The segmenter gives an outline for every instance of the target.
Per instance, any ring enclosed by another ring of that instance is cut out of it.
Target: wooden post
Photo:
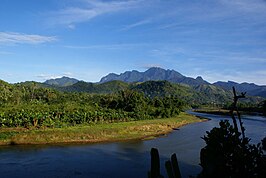
[[[151,157],[151,169],[149,173],[149,178],[157,178],[161,177],[160,170],[160,162],[159,153],[157,149],[156,148],[152,148],[150,153]]]

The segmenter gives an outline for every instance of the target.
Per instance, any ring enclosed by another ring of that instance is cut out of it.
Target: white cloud
[[[12,32],[0,32],[0,44],[38,44],[52,42],[57,40],[58,39],[54,36],[46,36],[36,35],[20,33]]]
[[[41,75],[37,75],[36,77],[42,79],[42,80],[46,80],[60,78],[62,77],[62,75],[58,75],[44,74],[39,74]]]
[[[142,66],[143,68],[148,69],[154,67],[164,68],[163,67],[161,64],[146,64]]]
[[[98,16],[105,14],[112,13],[133,8],[141,2],[144,0],[140,0],[118,1],[109,1],[105,2],[97,0],[86,0],[88,1],[83,1],[84,3],[82,7],[69,7],[55,12],[51,12],[50,14],[49,23],[51,25],[65,25],[69,28],[70,27],[74,27],[74,24],[83,22],[88,21]]]
[[[68,77],[72,77],[73,75],[73,73],[69,72],[65,72],[61,74],[41,74],[36,76],[36,77],[41,79],[42,80],[46,80],[60,78],[65,76]]]
[[[74,75],[72,72],[64,72],[63,75],[64,76],[70,77]]]
[[[147,19],[146,20],[142,20],[132,24],[128,25],[121,29],[121,31],[124,31],[129,30],[136,27],[148,24],[152,22],[151,20]]]
[[[126,43],[122,44],[117,44],[101,45],[92,45],[82,46],[68,45],[64,46],[65,48],[74,49],[87,49],[85,50],[94,49],[111,50],[115,50],[128,49],[138,48],[146,46],[150,46],[150,44],[148,43]]]
[[[75,25],[71,24],[70,23],[67,27],[72,30],[73,30],[77,27]]]

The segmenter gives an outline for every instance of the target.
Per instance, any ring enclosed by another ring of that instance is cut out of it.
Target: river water
[[[158,148],[160,153],[162,174],[166,175],[164,167],[164,162],[169,159],[172,153],[176,153],[177,155],[181,171],[182,177],[196,176],[201,170],[199,163],[199,156],[200,150],[205,144],[201,137],[209,130],[218,125],[220,119],[231,119],[224,116],[196,113],[190,112],[190,113],[211,119],[210,121],[191,124],[183,127],[178,130],[174,130],[171,134],[151,140],[141,141],[132,141],[112,143],[86,144],[76,145],[32,146],[6,146],[0,147],[0,177],[77,177],[102,178],[112,177],[117,178],[138,178],[147,177],[147,172],[150,167],[150,149],[154,147]],[[243,116],[243,120],[246,131],[246,135],[251,138],[251,143],[259,143],[266,135],[266,118],[261,116]]]

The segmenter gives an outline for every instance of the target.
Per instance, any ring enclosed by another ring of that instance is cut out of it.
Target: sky
[[[13,83],[33,80],[42,82],[48,79],[66,76],[90,82],[98,82],[101,78],[109,73],[120,73],[133,70],[144,71],[151,67],[158,67],[175,70],[186,76],[194,77],[201,76],[206,80],[212,83],[218,81],[230,81],[255,83],[261,85],[266,85],[266,0],[155,0],[28,0],[1,0],[0,5],[0,79]]]

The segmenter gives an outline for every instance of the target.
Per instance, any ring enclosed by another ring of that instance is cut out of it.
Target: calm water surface
[[[152,147],[158,148],[160,153],[162,168],[162,172],[165,176],[164,167],[164,162],[170,157],[172,153],[177,153],[180,166],[183,177],[189,177],[189,175],[197,175],[201,170],[199,163],[199,157],[200,149],[205,145],[201,137],[209,130],[218,125],[219,119],[225,119],[225,116],[210,115],[208,114],[193,113],[213,120],[206,122],[191,124],[174,131],[169,135],[152,140],[142,141],[135,141],[112,143],[107,143],[84,145],[36,146],[12,146],[0,147],[0,177],[78,177],[101,178],[111,177],[118,178],[136,178],[147,177],[147,172],[150,166],[150,156],[149,152]],[[260,142],[266,135],[266,118],[259,116],[243,116],[244,125],[246,128],[246,133],[248,137],[252,138],[251,142],[256,143]]]

